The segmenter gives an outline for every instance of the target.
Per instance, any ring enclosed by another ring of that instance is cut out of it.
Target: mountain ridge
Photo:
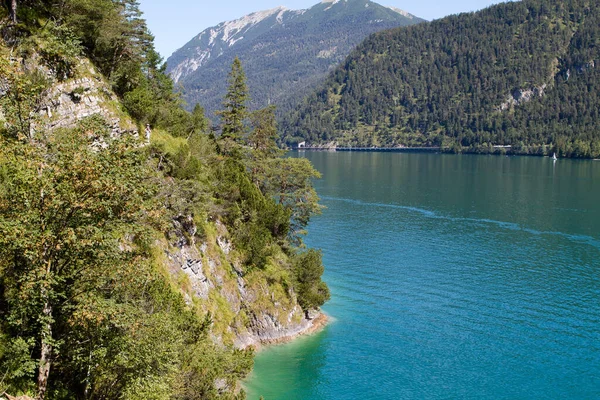
[[[224,42],[230,47],[234,45],[238,41],[244,39],[242,35],[259,23],[260,23],[276,14],[276,23],[283,23],[284,18],[283,15],[287,14],[291,17],[296,13],[301,13],[306,10],[291,10],[282,6],[270,9],[254,12],[233,20],[228,21],[224,21],[214,26],[207,28],[181,48],[175,51],[174,53],[187,49],[190,44],[199,41],[203,44],[202,39],[208,36],[207,48],[197,53],[199,57],[195,59],[186,59],[190,62],[185,61],[179,64],[173,69],[169,71],[170,77],[176,82],[190,73],[192,73],[200,67],[208,62],[211,57],[212,50],[219,44],[216,40],[221,35],[220,40]],[[199,50],[197,46],[194,46],[194,50]]]
[[[237,56],[241,59],[248,78],[253,108],[258,108],[274,102],[281,109],[289,109],[301,99],[301,95],[325,77],[330,68],[341,62],[354,46],[370,34],[388,28],[418,23],[424,21],[404,11],[387,7],[365,0],[324,1],[304,10],[290,10],[281,6],[268,10],[260,11],[205,29],[167,59],[167,71],[180,86],[190,109],[198,102],[206,109],[208,115],[219,109],[225,86],[214,82],[225,82],[233,58]]]

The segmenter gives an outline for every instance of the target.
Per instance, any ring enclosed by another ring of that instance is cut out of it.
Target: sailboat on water
[[[557,159],[556,153],[553,153],[552,159],[554,160],[552,161],[557,161],[558,157]]]

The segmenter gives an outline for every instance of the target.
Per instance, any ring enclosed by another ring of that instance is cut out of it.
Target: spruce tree
[[[221,141],[222,143],[221,150],[226,153],[231,153],[236,144],[240,142],[243,137],[246,130],[244,122],[248,116],[246,103],[249,98],[246,82],[246,77],[242,67],[241,61],[236,57],[233,62],[228,81],[229,85],[223,103],[223,109],[217,113],[221,116],[222,124]]]

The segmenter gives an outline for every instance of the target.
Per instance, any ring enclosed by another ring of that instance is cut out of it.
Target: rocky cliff
[[[218,220],[199,221],[202,225],[201,234],[193,217],[180,215],[172,220],[170,229],[160,234],[155,243],[154,253],[155,261],[169,272],[189,303],[196,303],[212,317],[212,334],[215,342],[225,345],[233,345],[238,348],[256,347],[262,344],[284,341],[310,330],[318,314],[313,313],[310,320],[305,318],[305,314],[297,302],[286,267],[289,262],[283,253],[277,254],[263,270],[258,268],[248,271],[241,266],[241,258],[226,226]],[[89,117],[98,117],[105,121],[110,129],[111,137],[126,134],[138,136],[138,127],[123,109],[116,95],[111,91],[110,86],[88,60],[80,59],[73,77],[61,81],[52,79],[52,73],[40,65],[28,62],[26,68],[37,69],[45,74],[52,82],[40,97],[33,129],[52,133],[56,129],[73,127],[77,122]],[[109,147],[101,137],[95,143],[100,149]],[[139,138],[141,146],[148,145],[143,138]],[[161,139],[151,137],[151,144]]]
[[[0,391],[43,399],[84,398],[160,399],[228,399],[244,397],[238,382],[252,370],[252,348],[262,343],[284,340],[314,326],[314,319],[307,317],[330,297],[322,278],[323,268],[319,251],[300,248],[299,231],[320,208],[309,180],[319,174],[308,164],[286,176],[269,176],[255,165],[281,170],[302,160],[280,157],[278,152],[263,154],[241,141],[234,143],[210,134],[209,124],[200,109],[190,113],[182,109],[170,78],[165,74],[136,2],[72,1],[18,2],[20,7],[0,5],[0,267]],[[283,186],[290,177],[298,180],[298,187]],[[267,177],[269,185],[262,187],[260,173]],[[292,194],[294,202],[275,200]],[[235,128],[240,138],[247,126]],[[274,138],[266,146],[275,147]]]
[[[173,227],[165,240],[156,241],[159,257],[176,279],[188,302],[196,302],[213,317],[213,333],[215,341],[225,344],[233,344],[236,348],[260,347],[260,345],[285,341],[312,330],[314,322],[321,323],[318,313],[312,313],[309,319],[305,318],[304,312],[297,303],[295,294],[289,284],[289,277],[282,266],[286,262],[284,254],[279,254],[266,268],[267,272],[257,269],[245,272],[235,246],[225,225],[218,221],[205,221],[202,235],[198,236],[198,229],[192,217],[181,216],[173,220]]]

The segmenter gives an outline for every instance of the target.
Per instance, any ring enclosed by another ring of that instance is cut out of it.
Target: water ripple
[[[326,181],[319,192],[328,209],[310,223],[307,245],[322,248],[325,274],[333,298],[323,307],[337,321],[301,345],[292,343],[257,355],[257,371],[271,371],[262,378],[262,389],[249,391],[251,400],[263,393],[266,400],[341,399],[573,399],[600,399],[600,226],[599,185],[591,184],[600,174],[600,164],[592,171],[588,164],[564,161],[548,175],[545,168],[534,168],[544,160],[529,158],[458,157],[406,155],[315,154]]]
[[[520,231],[528,233],[532,235],[553,235],[561,237],[571,241],[592,246],[600,250],[600,241],[591,236],[550,231],[541,231],[524,227],[516,223],[500,221],[483,218],[476,218],[454,217],[442,215],[434,211],[416,207],[374,202],[366,202],[359,200],[327,196],[321,196],[321,200],[344,202],[358,205],[366,207],[374,207],[404,210],[418,213],[428,218],[436,219],[440,219],[453,222],[470,222],[475,224],[490,225],[494,225],[504,229],[515,231]]]

